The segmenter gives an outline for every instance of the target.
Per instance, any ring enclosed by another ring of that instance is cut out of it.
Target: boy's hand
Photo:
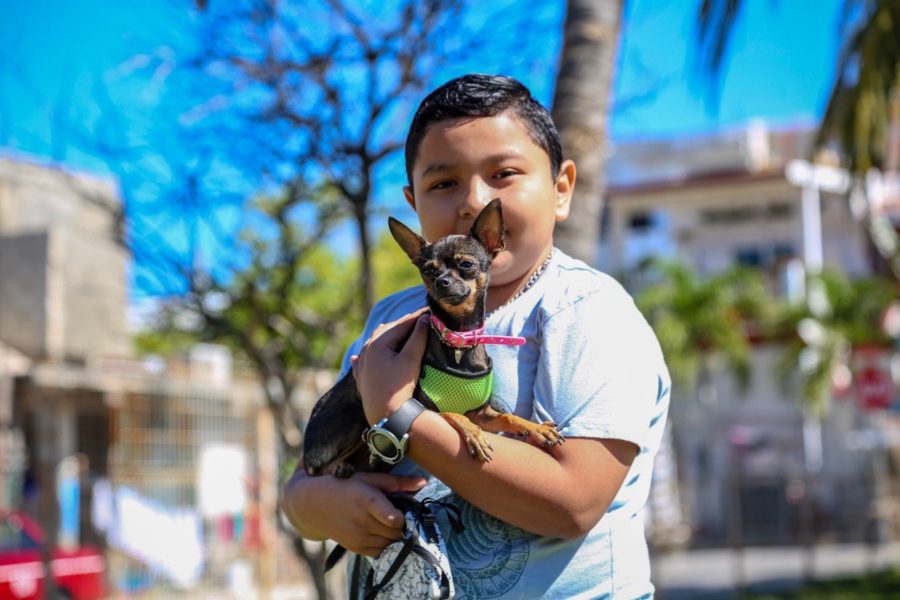
[[[303,537],[314,539],[331,539],[354,553],[375,557],[389,544],[401,538],[404,524],[403,514],[386,498],[385,493],[417,492],[426,482],[424,478],[402,477],[384,473],[357,473],[348,479],[339,479],[331,476],[309,477],[300,469],[285,486],[282,502],[283,513]]]
[[[351,357],[353,371],[362,399],[367,421],[372,424],[397,410],[406,400],[412,397],[420,373],[422,357],[426,347],[429,321],[424,308],[390,323],[380,325],[366,343],[358,356]]]

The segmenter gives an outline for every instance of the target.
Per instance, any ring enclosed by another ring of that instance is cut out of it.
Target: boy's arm
[[[492,434],[487,434],[494,451],[489,464],[472,458],[457,431],[436,413],[426,411],[414,422],[410,431],[409,455],[416,462],[472,504],[501,520],[536,534],[569,539],[580,537],[592,529],[606,512],[619,489],[637,453],[637,447],[629,442],[613,439],[567,438],[566,442],[548,452],[524,442]]]
[[[426,411],[415,420],[410,431],[410,457],[474,505],[504,521],[537,534],[568,538],[578,537],[591,529],[605,513],[622,483],[637,452],[637,447],[629,442],[612,439],[570,438],[563,445],[548,452],[517,440],[490,435],[494,453],[491,463],[483,463],[470,457],[458,433],[436,413]],[[413,314],[379,327],[354,362],[354,369],[369,423],[373,423],[391,413],[412,396],[427,338],[427,319],[419,319]]]

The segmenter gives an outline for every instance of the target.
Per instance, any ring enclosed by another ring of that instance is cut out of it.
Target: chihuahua
[[[502,432],[523,437],[536,445],[549,447],[563,443],[564,439],[552,422],[535,423],[517,416],[499,412],[489,404],[492,378],[491,361],[483,345],[488,344],[523,345],[524,338],[484,335],[486,296],[492,259],[504,248],[505,236],[500,199],[494,199],[478,215],[468,235],[449,235],[431,244],[396,219],[389,218],[389,227],[393,237],[419,270],[426,289],[431,323],[421,374],[413,396],[426,408],[437,411],[459,432],[473,458],[486,462],[491,461],[492,449],[482,431]],[[305,431],[303,454],[304,467],[309,475],[333,474],[343,479],[357,470],[382,470],[390,465],[379,465],[362,440],[367,424],[360,395],[353,375],[351,370],[314,405]]]

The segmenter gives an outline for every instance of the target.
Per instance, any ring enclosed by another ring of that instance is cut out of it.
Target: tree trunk
[[[568,0],[563,37],[563,44],[553,103],[553,118],[560,132],[565,157],[573,159],[577,166],[577,186],[568,221],[557,225],[554,241],[563,251],[590,264],[596,263],[597,247],[605,188],[604,164],[607,157],[607,125],[613,76],[621,22],[622,0]]]
[[[374,305],[374,285],[372,275],[371,242],[366,216],[367,214],[365,202],[354,203],[354,217],[357,227],[360,246],[360,276],[359,283],[363,314],[368,315]]]

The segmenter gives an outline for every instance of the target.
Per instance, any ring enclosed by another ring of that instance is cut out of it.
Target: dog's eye
[[[461,261],[458,264],[458,268],[465,270],[467,270],[471,269],[475,267],[475,263],[470,260],[466,259]]]
[[[437,271],[435,267],[430,265],[425,267],[422,271],[423,275],[430,277],[434,276],[435,275]]]

